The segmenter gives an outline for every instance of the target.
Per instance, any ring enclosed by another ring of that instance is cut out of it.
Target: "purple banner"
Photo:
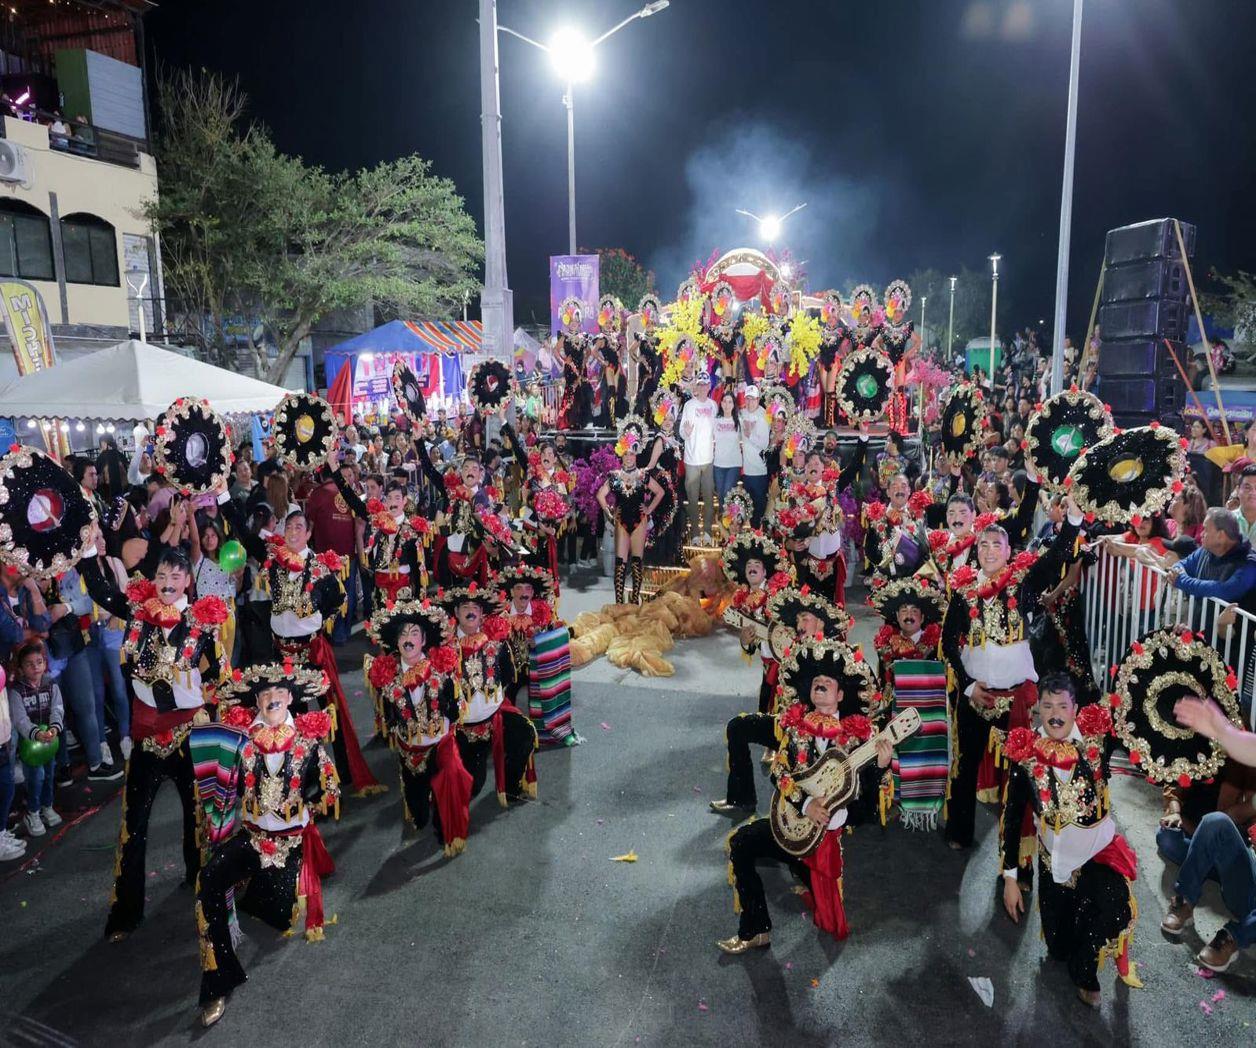
[[[564,326],[562,315],[564,304],[576,300],[580,313],[580,330],[586,333],[595,333],[597,329],[597,314],[599,295],[599,257],[595,255],[550,256],[550,289],[551,335],[556,335]]]

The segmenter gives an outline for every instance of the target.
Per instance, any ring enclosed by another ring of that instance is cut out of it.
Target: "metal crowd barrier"
[[[1101,550],[1096,563],[1088,569],[1084,582],[1084,610],[1086,634],[1095,678],[1105,692],[1111,689],[1113,678],[1111,670],[1124,656],[1132,642],[1164,626],[1185,625],[1202,634],[1238,677],[1238,699],[1254,731],[1256,725],[1256,616],[1234,607],[1234,622],[1228,626],[1217,622],[1220,615],[1229,606],[1216,598],[1195,598],[1168,584],[1168,573],[1132,559],[1118,557]]]

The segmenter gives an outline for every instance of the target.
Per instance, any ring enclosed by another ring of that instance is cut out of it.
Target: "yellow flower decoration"
[[[789,335],[790,351],[789,372],[795,376],[801,376],[808,371],[813,360],[818,356],[822,337],[821,325],[817,319],[800,311],[792,318]]]
[[[758,312],[753,312],[745,315],[741,329],[747,350],[753,349],[757,341],[771,330],[771,323],[767,316]]]

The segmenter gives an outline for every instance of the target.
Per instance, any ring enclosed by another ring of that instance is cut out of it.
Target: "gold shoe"
[[[201,1019],[202,1025],[207,1028],[213,1025],[223,1017],[228,999],[224,996],[214,999],[201,1010]]]
[[[129,937],[130,933],[129,931],[115,931],[109,935],[108,940],[111,944],[117,944],[124,941]]]
[[[762,932],[749,939],[743,939],[736,935],[727,939],[717,941],[718,948],[727,954],[738,955],[745,953],[754,948],[765,948],[770,946],[770,932]]]
[[[709,802],[709,809],[713,812],[720,814],[735,814],[740,813],[746,810],[743,806],[732,803],[726,800],[714,800]]]
[[[1101,1006],[1101,991],[1089,991],[1078,987],[1077,995],[1080,1000],[1089,1007],[1097,1009]]]

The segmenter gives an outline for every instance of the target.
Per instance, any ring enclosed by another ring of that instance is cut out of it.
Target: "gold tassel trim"
[[[355,789],[351,794],[356,798],[360,798],[372,796],[388,792],[388,788],[385,784],[377,784],[365,786]]]
[[[452,858],[464,852],[468,841],[464,838],[456,838],[444,845],[443,849],[444,855],[448,858]]]

